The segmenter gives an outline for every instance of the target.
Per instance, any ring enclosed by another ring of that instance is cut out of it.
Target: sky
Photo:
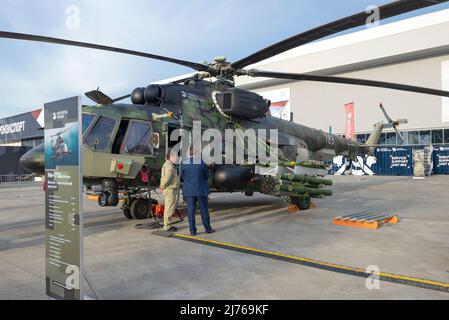
[[[114,46],[178,58],[195,62],[212,61],[215,56],[226,56],[229,61],[235,61],[269,45],[301,32],[349,15],[363,11],[370,5],[382,5],[391,1],[381,0],[230,0],[167,0],[163,1],[145,0],[0,0],[0,30],[35,34]],[[0,39],[0,118],[10,116],[40,108],[44,103],[82,94],[98,87],[112,98],[127,94],[137,87],[144,87],[156,81],[191,72],[190,69],[168,63],[132,56],[86,49],[5,39]],[[449,7],[448,3],[387,20],[383,24],[396,20]],[[90,103],[84,97],[83,103]]]

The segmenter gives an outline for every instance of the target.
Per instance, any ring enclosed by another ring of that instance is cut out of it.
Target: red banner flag
[[[354,108],[354,103],[350,103],[345,105],[346,117],[345,134],[345,138],[355,140],[355,119],[354,112],[355,106]]]

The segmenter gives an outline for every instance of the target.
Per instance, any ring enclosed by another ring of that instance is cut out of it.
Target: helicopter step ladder
[[[363,212],[357,213],[343,216],[333,217],[333,224],[337,225],[342,226],[375,230],[380,228],[383,225],[387,223],[390,224],[397,224],[399,221],[399,216],[389,213],[378,213],[370,212],[372,213]]]

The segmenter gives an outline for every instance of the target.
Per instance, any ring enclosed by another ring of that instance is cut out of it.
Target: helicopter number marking
[[[333,136],[329,135],[327,137],[327,141],[328,145],[333,145],[335,144],[335,140]]]

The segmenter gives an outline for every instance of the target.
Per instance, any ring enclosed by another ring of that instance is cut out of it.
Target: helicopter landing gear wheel
[[[119,197],[117,193],[103,192],[105,193],[101,193],[98,197],[98,202],[99,206],[104,207],[116,207],[119,203]]]
[[[308,210],[311,208],[311,197],[309,196],[304,196],[300,197],[283,197],[284,201],[288,204],[290,205],[294,205],[299,209],[303,211]]]
[[[142,220],[147,219],[150,211],[148,200],[144,199],[135,199],[131,204],[130,208],[130,212],[131,216],[133,219]]]
[[[131,213],[130,209],[122,209],[124,215],[127,219],[132,220],[133,218],[131,214]]]
[[[98,197],[98,202],[99,206],[104,207],[108,206],[109,205],[108,203],[109,195],[106,193],[101,193]]]

